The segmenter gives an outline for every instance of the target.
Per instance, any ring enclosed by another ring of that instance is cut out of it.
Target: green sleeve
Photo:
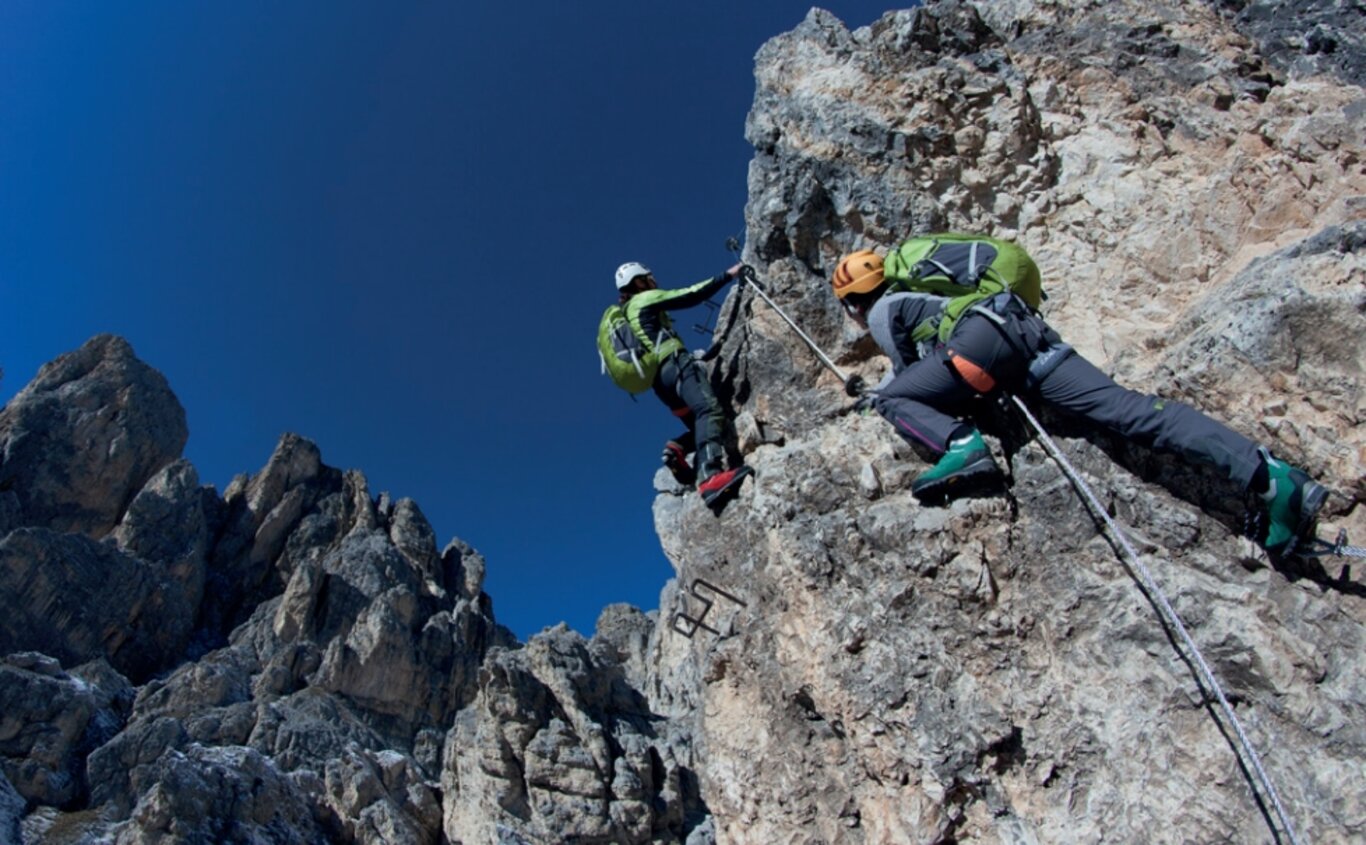
[[[671,290],[655,290],[642,292],[631,299],[632,304],[639,302],[637,308],[642,309],[649,308],[667,310],[678,310],[696,306],[707,300],[725,285],[732,278],[724,274],[713,277],[686,288]]]

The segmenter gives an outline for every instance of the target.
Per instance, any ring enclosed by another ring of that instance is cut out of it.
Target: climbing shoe
[[[688,462],[683,447],[678,443],[671,440],[666,443],[662,456],[662,462],[679,484],[686,486],[692,486],[696,480],[696,473]]]
[[[948,449],[935,466],[915,479],[911,484],[912,494],[921,499],[936,498],[947,495],[957,488],[964,487],[969,480],[976,481],[999,476],[1000,471],[979,433],[974,429],[967,434],[949,442]]]
[[[1263,449],[1262,456],[1267,478],[1266,490],[1259,493],[1263,518],[1256,539],[1273,555],[1281,556],[1290,555],[1303,540],[1314,537],[1318,513],[1327,497],[1327,489],[1314,481],[1304,472],[1273,457]]]
[[[751,474],[752,470],[747,465],[717,473],[703,480],[698,486],[698,491],[706,504],[710,507],[718,506],[730,493],[737,490],[744,478]]]

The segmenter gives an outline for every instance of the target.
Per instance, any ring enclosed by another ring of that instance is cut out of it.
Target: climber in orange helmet
[[[843,256],[832,277],[833,290],[850,318],[866,329],[892,362],[892,373],[862,401],[889,421],[903,438],[940,455],[936,465],[913,481],[912,492],[920,498],[940,498],[973,482],[998,477],[1000,470],[977,429],[964,415],[970,399],[1004,390],[1026,394],[1079,415],[1130,440],[1212,465],[1259,498],[1260,507],[1254,535],[1272,554],[1287,555],[1312,534],[1328,491],[1302,471],[1274,457],[1267,449],[1184,404],[1122,388],[1062,340],[1036,311],[1043,296],[1039,270],[1024,250],[1013,243],[969,235],[941,234],[909,239],[884,258],[867,249]]]

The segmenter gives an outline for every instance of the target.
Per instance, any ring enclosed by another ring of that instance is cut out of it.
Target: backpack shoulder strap
[[[898,372],[916,360],[920,353],[912,358],[907,351],[929,338],[920,336],[923,326],[930,325],[930,336],[946,301],[943,297],[923,292],[892,292],[884,295],[870,310],[867,318],[869,330],[875,341],[893,363],[894,370]]]
[[[898,371],[907,364],[902,361],[892,332],[892,305],[895,298],[911,295],[904,293],[888,293],[881,297],[868,312],[867,321],[869,332],[880,349],[891,359],[894,370]]]

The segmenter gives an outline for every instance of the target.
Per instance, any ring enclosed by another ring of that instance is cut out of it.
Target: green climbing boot
[[[966,480],[998,476],[1000,471],[977,429],[972,429],[970,433],[949,442],[947,451],[933,468],[921,475],[912,482],[912,493],[919,498],[924,499],[946,495],[954,486],[962,486]]]
[[[1318,513],[1327,497],[1327,489],[1315,482],[1304,472],[1271,456],[1269,452],[1263,450],[1262,455],[1268,478],[1267,490],[1260,494],[1264,515],[1264,536],[1257,538],[1272,555],[1282,556],[1291,554],[1302,540],[1313,536]]]

